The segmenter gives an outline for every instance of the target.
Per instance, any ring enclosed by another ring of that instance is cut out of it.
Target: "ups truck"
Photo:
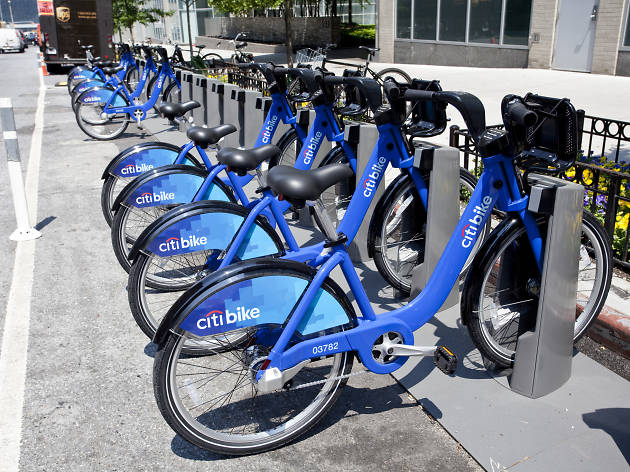
[[[106,59],[113,59],[112,40],[113,29],[112,6],[112,0],[38,0],[38,8],[40,27],[40,43],[43,57],[49,71],[60,70],[62,66],[72,66],[86,63],[85,53],[80,45],[94,45],[94,55]]]

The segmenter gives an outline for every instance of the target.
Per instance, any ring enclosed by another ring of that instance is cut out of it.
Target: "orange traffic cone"
[[[43,59],[43,55],[40,51],[40,60],[42,72],[43,77],[44,76],[49,76],[50,74],[48,73],[46,65],[44,60]]]

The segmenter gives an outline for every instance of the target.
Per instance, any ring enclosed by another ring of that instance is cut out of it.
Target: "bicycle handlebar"
[[[514,124],[526,127],[534,126],[537,122],[538,118],[537,114],[533,111],[527,108],[522,102],[518,101],[513,101],[507,105],[507,116],[510,121]]]

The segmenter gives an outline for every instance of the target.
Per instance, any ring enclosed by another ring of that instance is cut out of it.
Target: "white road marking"
[[[17,242],[12,281],[8,298],[5,322],[0,355],[0,429],[0,470],[4,472],[17,472],[19,468],[20,448],[25,384],[27,365],[27,356],[35,248],[36,241]],[[37,200],[44,117],[44,108],[45,88],[43,78],[40,71],[39,91],[34,129],[32,135],[25,187],[30,215],[34,220],[37,214]]]

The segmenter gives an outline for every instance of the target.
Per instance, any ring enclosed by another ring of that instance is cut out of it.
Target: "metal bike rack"
[[[445,248],[447,243],[459,220],[459,152],[456,148],[445,146],[439,146],[426,142],[418,142],[415,149],[414,167],[430,173],[428,201],[424,261],[413,269],[410,298],[417,296],[426,285]],[[441,309],[445,309],[456,305],[459,300],[459,291],[456,283]]]
[[[206,97],[206,104],[207,112],[206,110],[207,119],[206,124],[210,127],[214,127],[221,124],[222,110],[221,97],[218,90],[223,88],[223,83],[215,79],[207,79],[207,86],[205,91]]]
[[[378,132],[375,125],[363,123],[353,123],[346,125],[344,137],[354,149],[357,160],[356,184],[357,188],[361,185],[360,179],[363,172],[376,145],[378,138]],[[370,259],[367,246],[369,226],[375,206],[382,195],[386,184],[386,177],[384,177],[375,191],[373,200],[354,239],[348,248],[348,252],[353,262],[364,262]]]
[[[296,115],[297,122],[305,129],[309,129],[311,124],[314,120],[316,111],[308,109],[298,109]],[[317,154],[313,160],[311,169],[314,169],[318,167],[323,159],[333,146],[328,140],[324,140],[321,144]],[[307,227],[314,227],[314,223],[308,207],[304,207],[298,211],[300,225]]]
[[[192,72],[182,71],[181,78],[181,103],[186,102],[192,100],[193,88]]]
[[[264,118],[263,110],[257,107],[258,98],[261,98],[261,93],[257,91],[245,90],[244,93],[244,122],[240,125],[244,131],[243,142],[243,146],[246,148],[252,148],[257,140]]]
[[[235,126],[239,127],[239,109],[240,103],[238,99],[240,96],[237,92],[242,91],[238,86],[231,84],[223,84],[223,94],[222,98],[223,106],[222,124],[232,124]],[[241,146],[240,139],[240,131],[238,132],[229,134],[223,139],[223,147],[237,147]]]
[[[550,215],[545,244],[542,276],[535,328],[519,336],[513,370],[508,380],[512,390],[529,398],[537,398],[552,392],[562,386],[570,378],[573,353],[573,338],[576,310],[576,293],[578,276],[584,188],[580,185],[547,176],[530,174],[529,179],[531,190],[528,210],[543,215]]]
[[[194,82],[194,86],[192,90],[192,99],[200,103],[202,106],[193,110],[193,118],[196,125],[199,126],[207,124],[207,96],[206,92],[207,84],[207,79],[201,75],[195,74],[193,78]]]

